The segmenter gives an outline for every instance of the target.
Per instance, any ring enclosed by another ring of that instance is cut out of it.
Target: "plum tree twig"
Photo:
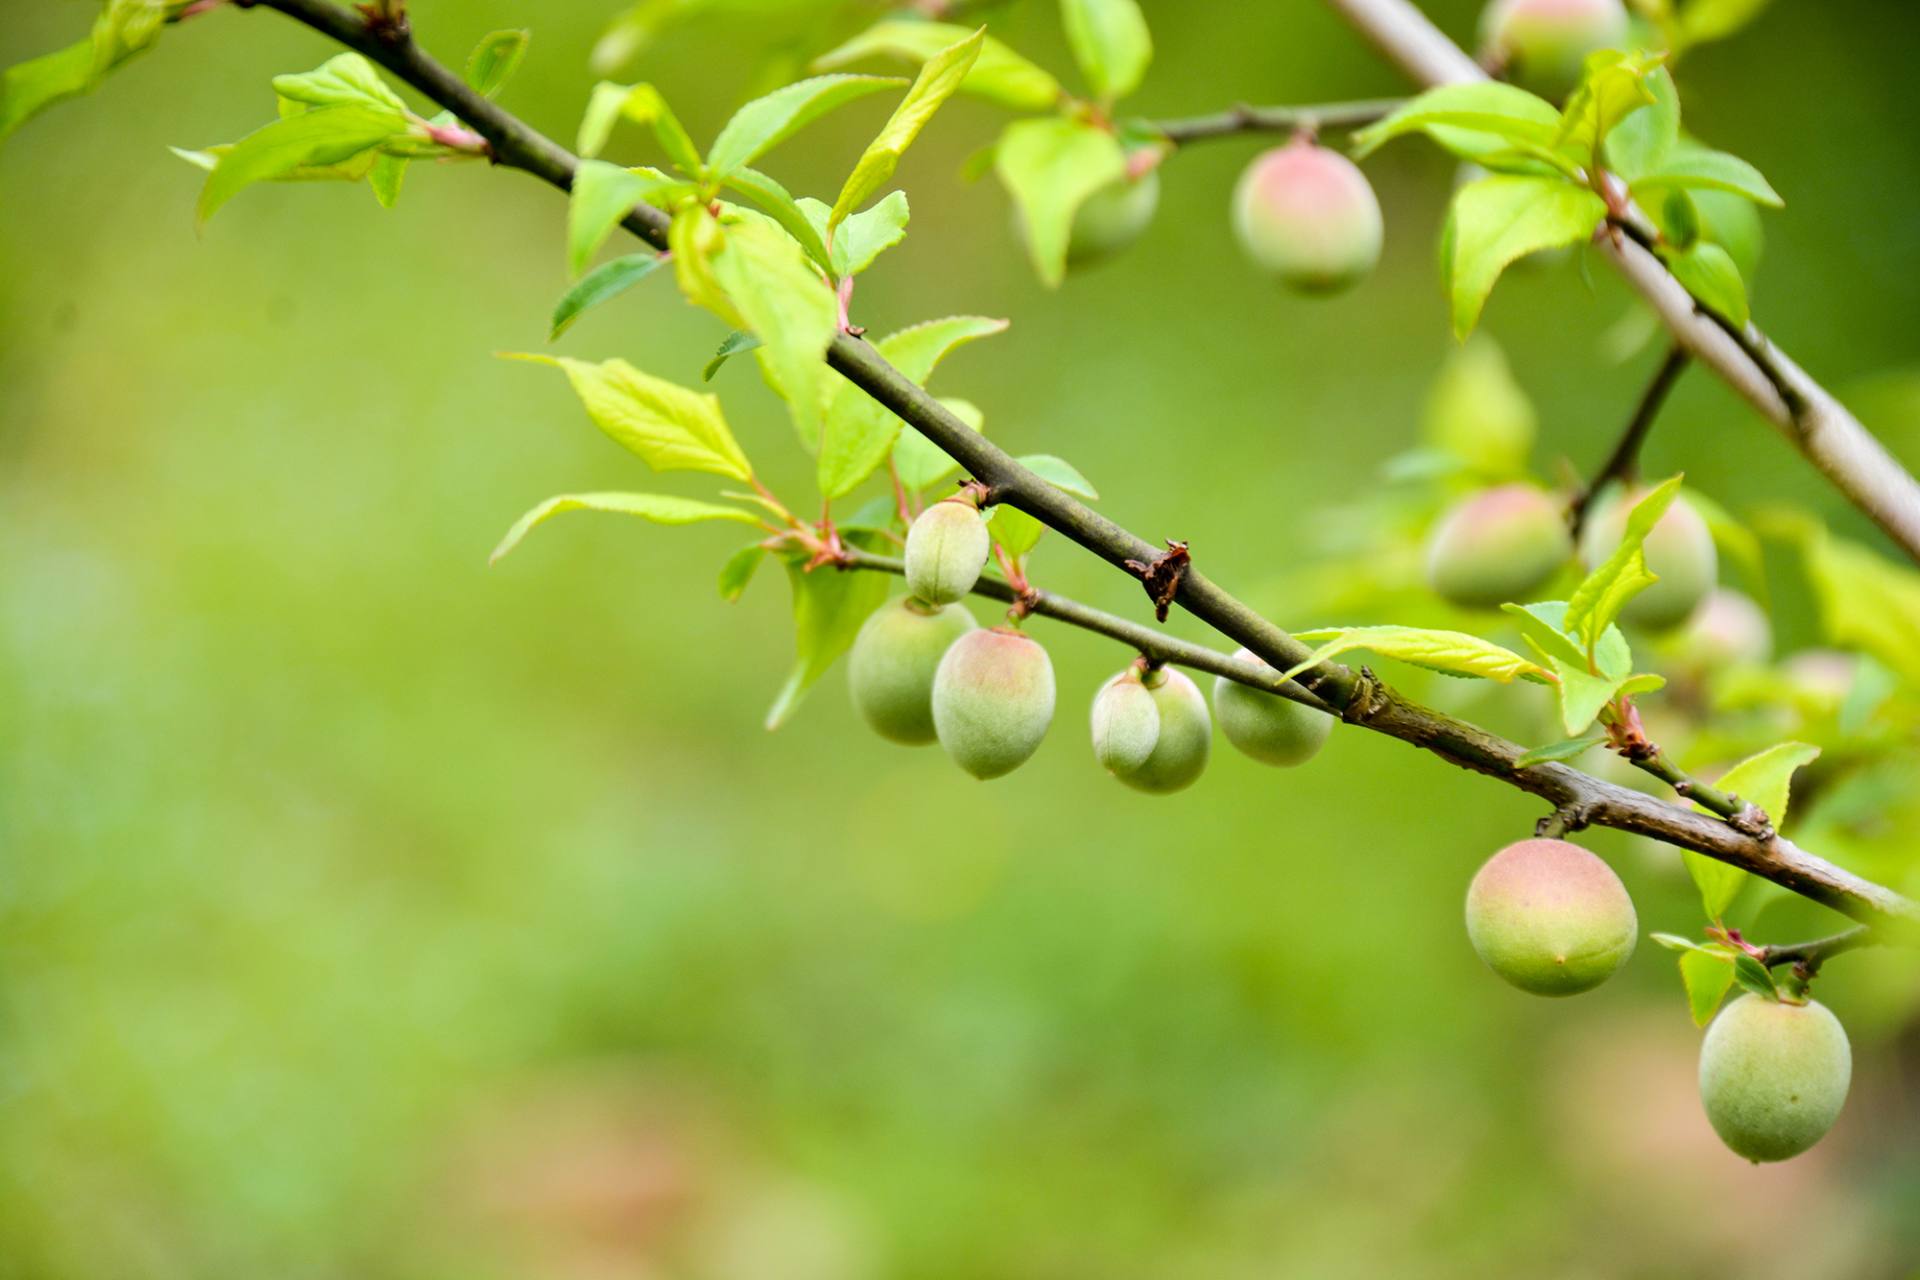
[[[1920,484],[1833,395],[1803,371],[1753,324],[1737,325],[1701,307],[1652,251],[1652,238],[1629,205],[1630,217],[1608,219],[1613,233],[1600,237],[1599,243],[1680,344],[1771,422],[1852,504],[1874,521],[1910,557],[1920,562]],[[1409,0],[1326,0],[1409,77],[1427,88],[1486,80],[1487,72],[1439,29]]]
[[[1855,918],[1920,938],[1920,904],[1808,853],[1782,837],[1756,838],[1715,817],[1613,785],[1559,763],[1518,764],[1523,748],[1467,722],[1424,707],[1398,694],[1366,670],[1323,661],[1302,674],[1298,682],[1337,711],[1343,720],[1407,742],[1460,767],[1487,774],[1563,808],[1576,809],[1587,823],[1640,834],[1729,863]],[[952,457],[989,491],[991,500],[1020,509],[1116,567],[1154,560],[1160,549],[1054,487],[971,428],[857,337],[836,335],[826,354],[829,365]],[[569,151],[477,92],[418,46],[404,25],[374,26],[328,0],[257,0],[255,7],[277,10],[373,60],[485,137],[494,160],[569,191],[578,161]],[[1302,643],[1192,568],[1179,581],[1176,600],[1183,608],[1281,670],[1290,669],[1311,656]],[[627,214],[621,225],[657,249],[665,249],[669,219],[664,211],[641,202]]]
[[[1642,445],[1671,390],[1691,359],[1685,347],[1676,341],[1669,349],[1643,393],[1627,426],[1606,460],[1575,496],[1569,505],[1568,518],[1573,536],[1578,539],[1594,499],[1612,480],[1629,481],[1633,479]]]
[[[1867,926],[1856,926],[1830,936],[1801,943],[1767,946],[1761,949],[1760,962],[1769,968],[1792,963],[1807,976],[1816,973],[1825,960],[1847,951],[1878,944],[1881,940]]]
[[[1254,106],[1239,103],[1223,112],[1207,115],[1152,121],[1151,127],[1176,145],[1248,133],[1314,131],[1322,128],[1337,129],[1358,128],[1382,119],[1404,103],[1404,99],[1379,99],[1294,106]]]

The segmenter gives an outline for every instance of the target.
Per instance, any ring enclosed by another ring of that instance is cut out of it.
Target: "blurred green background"
[[[1102,777],[1083,742],[1086,700],[1124,655],[1099,639],[1037,622],[1061,675],[1062,711],[1038,758],[1003,782],[975,784],[933,750],[892,749],[857,724],[837,671],[778,735],[759,727],[791,656],[784,584],[769,570],[732,606],[712,586],[739,533],[576,517],[488,571],[486,553],[516,515],[551,492],[628,487],[705,494],[696,476],[656,477],[591,428],[557,376],[491,355],[538,348],[564,278],[562,200],[530,179],[478,165],[415,168],[395,212],[345,185],[255,187],[195,236],[196,173],[164,150],[233,139],[271,117],[270,75],[316,65],[334,50],[275,13],[208,16],[0,149],[0,1277],[1120,1278],[1902,1275],[1920,1253],[1920,1040],[1912,954],[1865,952],[1836,961],[1820,992],[1854,1034],[1856,1090],[1836,1134],[1802,1160],[1756,1170],[1719,1147],[1694,1098],[1694,1031],[1668,954],[1649,946],[1608,986],[1573,1003],[1531,1000],[1488,976],[1465,943],[1458,903],[1475,865],[1541,815],[1538,804],[1378,737],[1344,731],[1304,770],[1269,771],[1223,748],[1199,787],[1148,799]],[[1382,460],[1414,442],[1425,390],[1450,346],[1432,250],[1451,169],[1431,148],[1400,143],[1368,163],[1390,226],[1384,269],[1336,301],[1288,298],[1245,267],[1227,232],[1226,194],[1261,140],[1214,142],[1169,161],[1160,216],[1134,253],[1051,294],[1034,283],[995,185],[956,176],[1004,113],[956,102],[900,168],[915,213],[910,239],[861,280],[857,315],[879,331],[958,311],[1011,317],[1011,332],[954,357],[933,386],[979,402],[995,439],[1073,459],[1129,528],[1190,541],[1206,570],[1297,627],[1380,619],[1307,616],[1287,587],[1328,503],[1369,490]],[[1920,320],[1920,156],[1907,129],[1920,18],[1908,5],[1778,3],[1747,35],[1692,56],[1681,78],[1693,130],[1758,164],[1782,192],[1754,299],[1762,323],[1807,367],[1840,388],[1911,361]],[[1401,82],[1319,4],[1149,3],[1158,59],[1134,107],[1147,116],[1402,92]],[[1658,354],[1617,362],[1602,349],[1630,300],[1603,264],[1574,262],[1503,283],[1487,319],[1542,413],[1541,465],[1596,463]],[[1648,460],[1736,508],[1791,499],[1867,536],[1771,430],[1694,372],[1654,434]],[[451,60],[494,27],[530,26],[535,43],[506,105],[570,138],[612,0],[413,0],[420,39]],[[755,87],[771,25],[713,19],[673,30],[636,62],[703,138]],[[656,279],[579,323],[558,348],[692,382],[724,330]],[[761,470],[798,504],[809,474],[780,406],[737,361],[715,383]],[[829,195],[888,107],[877,97],[826,120],[766,163],[793,191]],[[1699,909],[1674,857],[1599,834],[1652,929],[1694,932]],[[1041,546],[1042,585],[1139,615],[1138,588],[1063,544]],[[90,4],[10,5],[0,65],[77,39]],[[996,34],[1067,75],[1054,6],[1031,0],[994,19]],[[1407,683],[1519,733],[1509,690]],[[1888,420],[1890,443],[1920,465],[1920,431]],[[1462,38],[1474,5],[1429,5]]]

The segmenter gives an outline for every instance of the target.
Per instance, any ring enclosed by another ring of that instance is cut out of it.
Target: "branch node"
[[[1168,550],[1145,562],[1133,559],[1123,561],[1124,567],[1141,579],[1148,596],[1155,608],[1156,619],[1164,624],[1190,563],[1190,557],[1187,542],[1168,539]]]
[[[1350,698],[1340,712],[1341,719],[1349,723],[1364,724],[1387,704],[1382,683],[1369,667],[1361,666],[1357,672]],[[1304,687],[1312,691],[1317,681],[1301,680]]]
[[[1768,814],[1756,805],[1742,800],[1736,795],[1729,795],[1728,799],[1739,806],[1727,819],[1728,824],[1741,833],[1759,841],[1770,841],[1777,835]]]
[[[1592,803],[1585,801],[1574,801],[1558,806],[1554,811],[1538,820],[1535,825],[1535,837],[1545,839],[1557,839],[1565,835],[1582,830],[1590,825],[1593,812]]]

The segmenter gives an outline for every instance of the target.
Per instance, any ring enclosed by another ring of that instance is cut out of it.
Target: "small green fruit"
[[[1716,547],[1706,522],[1683,496],[1676,496],[1642,546],[1648,570],[1660,579],[1631,598],[1620,612],[1625,620],[1654,631],[1670,629],[1687,620],[1716,584],[1718,568]],[[1620,543],[1632,507],[1645,495],[1641,490],[1616,491],[1601,500],[1590,514],[1581,536],[1580,551],[1589,570],[1604,562]]]
[[[1509,484],[1474,494],[1451,509],[1434,528],[1427,549],[1427,577],[1434,591],[1452,604],[1470,608],[1491,608],[1507,602],[1522,602],[1547,582],[1572,555],[1572,543],[1559,505],[1549,494],[1528,484]]]
[[[1545,97],[1560,99],[1580,81],[1586,56],[1601,49],[1623,47],[1629,35],[1629,17],[1620,0],[1494,0],[1483,13],[1481,31],[1484,47],[1505,66],[1509,79]]]
[[[1156,794],[1172,793],[1191,785],[1202,773],[1211,753],[1211,720],[1203,694],[1186,674],[1163,667],[1142,673],[1132,667],[1109,680],[1096,696],[1093,714],[1094,754],[1116,778],[1135,789]],[[1139,695],[1145,694],[1145,709],[1152,714],[1150,733]]]
[[[1091,711],[1091,735],[1095,758],[1102,767],[1116,775],[1141,769],[1152,754],[1160,733],[1160,713],[1152,694],[1142,682],[1137,671],[1130,667],[1105,683],[1096,694]]]
[[[973,776],[987,780],[1006,774],[1033,756],[1050,725],[1055,703],[1055,682],[1050,660],[1041,645],[1023,634],[1007,628],[971,631],[954,642],[941,659],[933,681],[932,708],[937,737],[952,759]]]
[[[1632,954],[1637,938],[1637,920],[1631,899],[1618,877],[1605,862],[1575,845],[1556,839],[1527,839],[1505,847],[1485,863],[1472,881],[1466,900],[1466,928],[1475,951],[1499,976],[1518,988],[1541,995],[1564,996],[1592,989],[1613,974]]]
[[[955,640],[978,626],[962,605],[935,606],[910,596],[893,600],[877,609],[864,623],[849,653],[849,684],[855,708],[875,731],[892,742],[910,745],[930,743],[936,738],[931,706],[932,684],[940,659]]]
[[[1317,753],[1331,732],[1333,717],[1288,699],[1223,677],[1216,677],[1212,704],[1224,735],[1233,746],[1256,761],[1275,766],[1293,766],[1303,763]],[[1236,660],[1267,671],[1274,669],[1244,647],[1235,652]]]
[[[912,594],[930,603],[947,604],[963,599],[974,587],[989,554],[991,537],[979,510],[968,500],[956,497],[933,504],[918,517],[908,531],[905,547],[905,578]]]
[[[1699,1075],[1701,1095],[1710,1123],[1729,1148],[1754,1163],[1784,1160],[1808,1150],[1828,1132],[1843,1108],[1850,1082],[1851,1056],[1847,1035],[1836,1017],[1817,1001],[1798,1006],[1747,993],[1726,1006],[1709,1027],[1702,1045]]]
[[[1275,275],[1284,285],[1306,294],[1333,294],[1351,287],[1371,271],[1379,259],[1383,234],[1382,215],[1376,196],[1361,171],[1346,157],[1301,138],[1258,156],[1240,178],[1233,200],[1233,226],[1244,250],[1257,265]]]
[[[1772,631],[1767,615],[1750,597],[1730,589],[1715,587],[1689,618],[1681,636],[1681,644],[1686,657],[1701,670],[1712,671],[1729,666],[1765,663],[1772,653]]]
[[[1136,242],[1151,222],[1156,211],[1160,194],[1160,180],[1157,170],[1148,170],[1137,178],[1121,178],[1096,191],[1079,206],[1071,228],[1066,260],[1070,267],[1082,268],[1094,265],[1116,255]]]

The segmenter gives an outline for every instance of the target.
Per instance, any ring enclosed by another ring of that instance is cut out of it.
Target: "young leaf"
[[[465,75],[468,82],[476,91],[489,98],[493,98],[516,72],[524,58],[530,42],[530,32],[525,30],[501,30],[489,33],[477,44],[467,60]]]
[[[900,158],[940,106],[952,95],[979,55],[985,35],[984,26],[927,61],[892,116],[860,158],[839,193],[829,217],[829,229],[838,225],[876,193],[891,178]]]
[[[1540,763],[1569,760],[1583,753],[1604,740],[1604,734],[1594,733],[1564,740],[1528,750],[1515,761],[1516,767],[1524,767]]]
[[[1528,253],[1584,241],[1606,215],[1605,203],[1597,193],[1553,177],[1496,175],[1467,184],[1455,194],[1448,219],[1448,237],[1452,250],[1448,273],[1455,335],[1464,338],[1473,329],[1490,292],[1507,265]]]
[[[568,222],[568,267],[571,276],[578,277],[585,271],[594,254],[652,185],[647,178],[616,165],[592,159],[580,161],[575,174],[569,199]]]
[[[574,511],[596,511],[636,516],[659,524],[678,525],[717,520],[754,524],[757,518],[746,510],[676,496],[617,492],[598,492],[559,495],[545,501],[529,511],[516,522],[490,556],[489,563],[495,563],[515,548],[532,529],[556,515]]]
[[[1621,540],[1608,558],[1583,581],[1570,599],[1562,626],[1591,656],[1600,642],[1600,637],[1618,616],[1622,607],[1636,594],[1658,579],[1647,567],[1642,546],[1679,491],[1682,479],[1678,474],[1650,490],[1630,511]]]
[[[904,192],[894,191],[868,209],[847,218],[836,231],[831,255],[830,272],[836,279],[862,273],[879,254],[904,239],[909,218],[908,202]],[[797,202],[800,211],[819,236],[824,237],[831,209],[822,202],[804,197]]]
[[[901,428],[900,419],[849,383],[841,384],[831,403],[820,448],[817,475],[822,494],[830,499],[845,495],[872,473],[887,457]],[[1008,321],[975,316],[957,316],[923,323],[889,335],[875,343],[876,350],[914,383],[923,385],[946,354],[964,343],[1005,331]]]
[[[1087,501],[1097,501],[1099,496],[1097,491],[1078,469],[1055,455],[1036,454],[1021,456],[1015,460],[1054,487]]]
[[[1687,0],[1680,12],[1679,31],[1684,44],[1691,45],[1724,38],[1737,32],[1753,21],[1768,4],[1770,0]]]
[[[558,338],[587,310],[620,294],[654,271],[667,260],[661,255],[649,252],[642,252],[613,259],[585,275],[559,300],[552,317],[550,341]]]
[[[1740,196],[1754,203],[1774,208],[1783,207],[1784,201],[1763,175],[1750,163],[1730,154],[1684,143],[1675,147],[1664,156],[1656,166],[1633,181],[1630,188],[1636,199],[1648,199],[1647,193],[1668,189],[1715,190]]]
[[[1282,679],[1292,679],[1314,666],[1352,650],[1363,649],[1440,673],[1509,683],[1517,677],[1545,681],[1548,673],[1537,665],[1497,644],[1466,633],[1388,625],[1329,629],[1299,633],[1298,638],[1308,641],[1326,640],[1309,657],[1284,674]]]
[[[811,260],[824,272],[835,275],[834,256],[828,252],[822,229],[780,183],[769,176],[751,168],[741,167],[726,177],[725,183],[731,189],[745,196],[763,213],[769,217],[798,242]]]
[[[838,74],[819,76],[793,83],[744,105],[730,118],[708,150],[709,175],[720,180],[752,161],[819,117],[840,106],[880,90],[907,83],[895,77]]]
[[[1630,116],[1657,101],[1649,81],[1665,54],[1603,50],[1588,55],[1583,80],[1569,100],[1554,145],[1589,169],[1597,164],[1603,145],[1615,127]]]
[[[1000,505],[993,508],[988,520],[989,533],[994,542],[998,544],[1016,561],[1028,556],[1048,527],[1028,513],[1007,505]]]
[[[1515,378],[1499,345],[1485,333],[1477,334],[1451,352],[1427,395],[1421,431],[1425,442],[1484,478],[1503,480],[1525,475],[1537,433],[1538,418],[1533,404]]]
[[[766,728],[777,729],[788,719],[808,691],[852,643],[865,619],[885,601],[889,588],[884,574],[821,568],[809,573],[799,564],[789,562],[787,570],[792,593],[796,638],[796,663],[767,716]]]
[[[1733,259],[1723,247],[1709,241],[1699,240],[1682,250],[1663,252],[1662,259],[1674,276],[1701,305],[1741,327],[1747,324],[1751,315],[1744,283]]]
[[[1651,72],[1643,82],[1652,99],[1645,107],[1620,119],[1609,133],[1603,148],[1609,170],[1630,182],[1657,168],[1678,142],[1680,111],[1677,91],[1670,72],[1664,65]]]
[[[1434,133],[1437,128],[1493,137],[1501,145],[1545,152],[1551,148],[1561,124],[1561,113],[1545,100],[1516,87],[1499,82],[1485,81],[1470,84],[1450,85],[1426,91],[1381,120],[1353,135],[1355,157],[1361,159],[1392,139],[1414,132],[1425,132],[1442,142],[1446,135]]]
[[[724,563],[718,575],[717,586],[721,597],[730,603],[738,600],[744,592],[756,571],[769,554],[765,548],[756,542],[739,549]]]
[[[1786,819],[1792,775],[1820,755],[1819,747],[1796,742],[1784,742],[1771,747],[1741,762],[1721,777],[1715,785],[1724,792],[1738,796],[1765,812],[1777,829]],[[1707,917],[1718,922],[1750,877],[1746,871],[1690,850],[1682,850],[1682,859],[1699,890]]]
[[[1054,107],[1064,92],[1053,76],[992,37],[986,36],[977,59],[957,90],[1016,110],[1041,111]],[[970,35],[966,27],[936,22],[885,20],[814,60],[812,69],[822,71],[849,65],[869,57],[881,56],[922,63]]]
[[[1603,707],[1617,696],[1624,682],[1622,678],[1592,671],[1584,664],[1572,665],[1556,661],[1549,664],[1558,682],[1556,691],[1563,729],[1570,734],[1580,734],[1593,724]]]
[[[1126,157],[1113,133],[1062,116],[1013,122],[1003,133],[995,157],[995,169],[1013,199],[1036,271],[1045,284],[1056,288],[1064,278],[1067,251],[1075,214],[1087,199],[1102,188],[1125,177]]]
[[[26,120],[56,103],[91,91],[114,69],[156,42],[171,11],[169,0],[109,0],[94,21],[88,39],[8,68],[0,77],[0,140]]]
[[[737,330],[729,334],[721,343],[714,355],[702,369],[702,381],[710,382],[720,369],[733,355],[759,348],[762,344],[758,337],[749,332]]]
[[[255,183],[281,177],[299,169],[335,165],[370,152],[409,126],[405,117],[388,109],[354,105],[315,108],[274,122],[250,134],[221,156],[204,184],[197,208],[198,219],[203,223],[238,192]]]
[[[838,327],[837,299],[798,244],[768,221],[748,217],[726,227],[724,246],[712,259],[712,272],[745,323],[739,325],[762,339],[757,357],[770,384],[784,397],[803,443],[819,440],[821,410],[830,374],[823,357]]]
[[[1531,646],[1550,662],[1563,662],[1582,667],[1589,661],[1589,655],[1561,629],[1568,606],[1566,602],[1553,601],[1524,605],[1509,603],[1502,606],[1502,611],[1512,617]]]
[[[378,155],[368,173],[368,181],[378,203],[384,208],[390,209],[395,206],[401,190],[409,161],[404,158],[384,153]]]
[[[893,465],[904,487],[915,492],[926,490],[958,470],[958,464],[942,450],[916,431],[901,431],[895,441],[892,454]],[[984,415],[977,405],[965,400],[945,398],[940,403],[975,433],[984,431]]]
[[[657,89],[648,83],[631,86],[602,82],[595,86],[579,128],[576,149],[583,158],[596,157],[605,147],[615,123],[623,117],[634,123],[649,126],[667,157],[686,174],[697,175],[701,172],[702,164],[698,150]]]
[[[720,223],[703,203],[689,202],[676,210],[668,231],[669,254],[678,285],[687,301],[708,310],[736,329],[746,328],[747,322],[724,290],[713,269],[713,258],[724,248],[725,234]]]
[[[1735,973],[1730,956],[1703,948],[1697,948],[1684,952],[1679,958],[1679,968],[1688,999],[1691,1017],[1696,1026],[1704,1027],[1711,1019],[1734,981]]]
[[[1072,54],[1096,99],[1108,104],[1133,92],[1143,79],[1153,53],[1150,32],[1136,0],[1061,0],[1062,17]]]
[[[1768,999],[1779,999],[1779,993],[1768,970],[1754,957],[1743,952],[1733,956],[1733,977],[1745,990]]]
[[[406,104],[384,80],[370,61],[358,53],[341,53],[310,72],[275,76],[271,82],[278,98],[312,107],[361,106],[385,110],[403,116],[407,114]]]
[[[563,369],[595,426],[658,471],[693,470],[708,472],[743,481],[751,478],[751,469],[721,412],[718,399],[642,373],[623,360],[613,359],[597,364],[572,358],[516,353],[507,357]]]

